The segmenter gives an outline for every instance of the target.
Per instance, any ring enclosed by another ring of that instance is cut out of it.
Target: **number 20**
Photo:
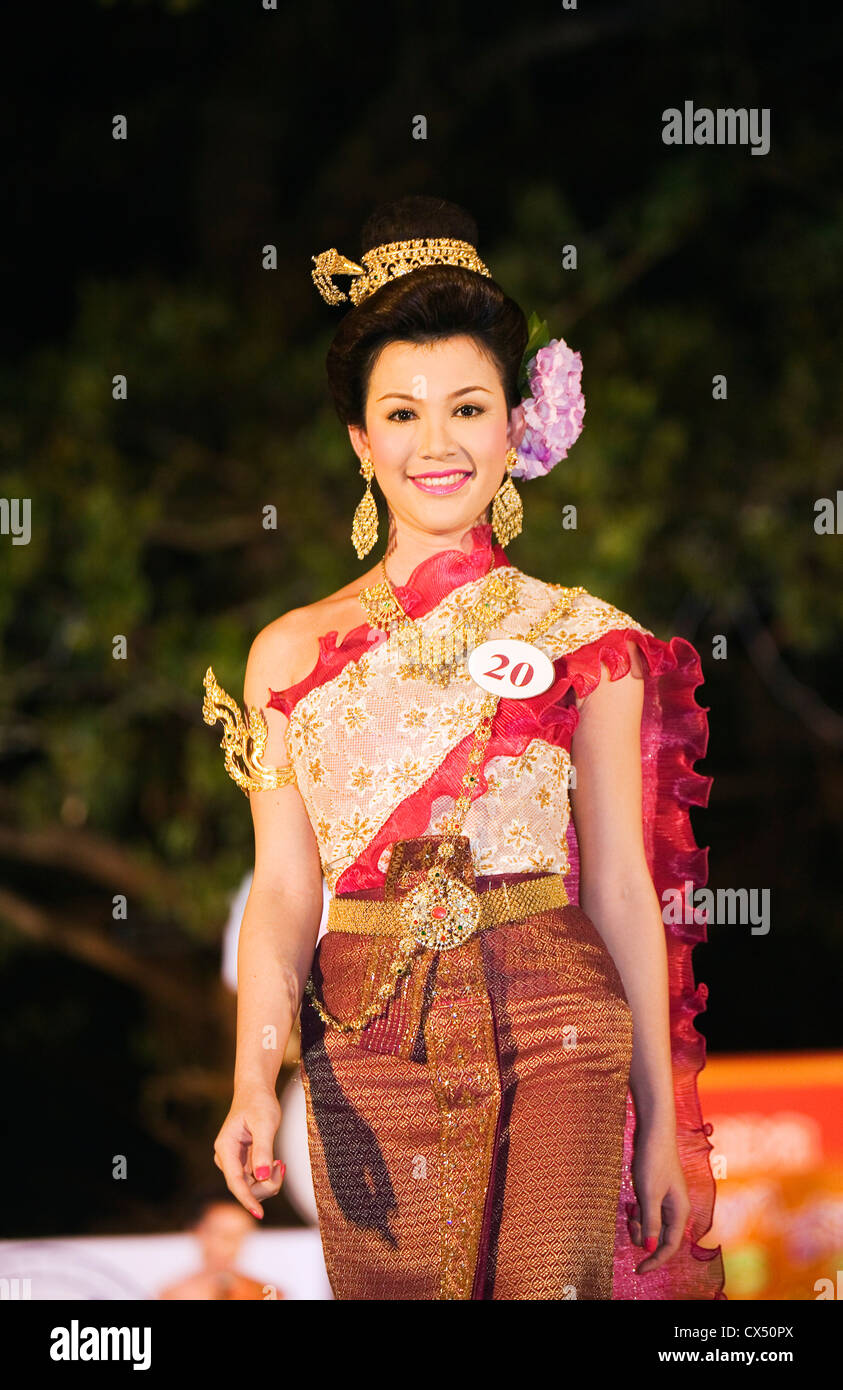
[[[511,685],[519,687],[529,684],[533,677],[534,669],[531,663],[522,660],[513,669],[509,677]],[[484,674],[488,677],[504,680],[504,670],[509,664],[509,658],[503,653],[498,653],[495,658],[502,664],[497,668],[487,670]],[[527,673],[519,680],[519,673]]]

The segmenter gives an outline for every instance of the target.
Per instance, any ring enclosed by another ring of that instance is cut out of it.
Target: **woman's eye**
[[[390,421],[395,420],[401,423],[404,419],[411,418],[414,414],[411,408],[401,407],[391,411],[387,417]],[[459,415],[462,412],[469,411],[473,414],[465,415],[461,418],[473,418],[474,415],[478,415],[484,413],[483,407],[472,403],[463,403],[455,413]]]

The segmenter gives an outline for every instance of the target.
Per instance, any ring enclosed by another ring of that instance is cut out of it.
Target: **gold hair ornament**
[[[363,267],[352,261],[333,248],[312,257],[314,264],[312,276],[315,285],[327,303],[335,305],[350,299],[356,305],[389,281],[417,269],[431,265],[444,264],[458,266],[491,278],[491,273],[470,243],[453,238],[417,238],[383,244],[367,251],[362,255]],[[331,280],[334,275],[345,275],[353,278],[347,296]]]
[[[211,727],[217,720],[223,721],[224,729],[221,745],[224,751],[226,770],[245,793],[279,788],[297,782],[293,765],[274,768],[263,767],[262,760],[269,734],[266,719],[260,707],[247,708],[245,721],[237,703],[218,683],[210,665],[204,677],[205,696],[203,703],[203,719]]]

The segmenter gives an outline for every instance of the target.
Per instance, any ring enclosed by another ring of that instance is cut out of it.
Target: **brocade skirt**
[[[334,1296],[344,1300],[491,1300],[610,1299],[632,1037],[632,1014],[611,955],[587,914],[570,904],[479,930],[458,948],[418,954],[386,1010],[360,1033],[348,1034],[322,1022],[307,994],[303,999],[301,1069],[306,1098],[309,1147],[324,1255]],[[343,1020],[354,1016],[376,988],[396,948],[395,938],[330,931],[318,943],[312,973],[317,996],[324,1008]],[[478,889],[533,876],[511,873],[477,878]]]

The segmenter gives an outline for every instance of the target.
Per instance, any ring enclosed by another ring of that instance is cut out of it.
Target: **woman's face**
[[[359,458],[370,456],[378,483],[399,526],[436,535],[449,535],[469,529],[484,513],[505,476],[507,450],[520,442],[525,426],[521,405],[508,412],[498,368],[469,336],[459,336],[421,345],[398,340],[387,344],[378,357],[370,376],[366,408],[366,427],[348,426],[352,444]]]

